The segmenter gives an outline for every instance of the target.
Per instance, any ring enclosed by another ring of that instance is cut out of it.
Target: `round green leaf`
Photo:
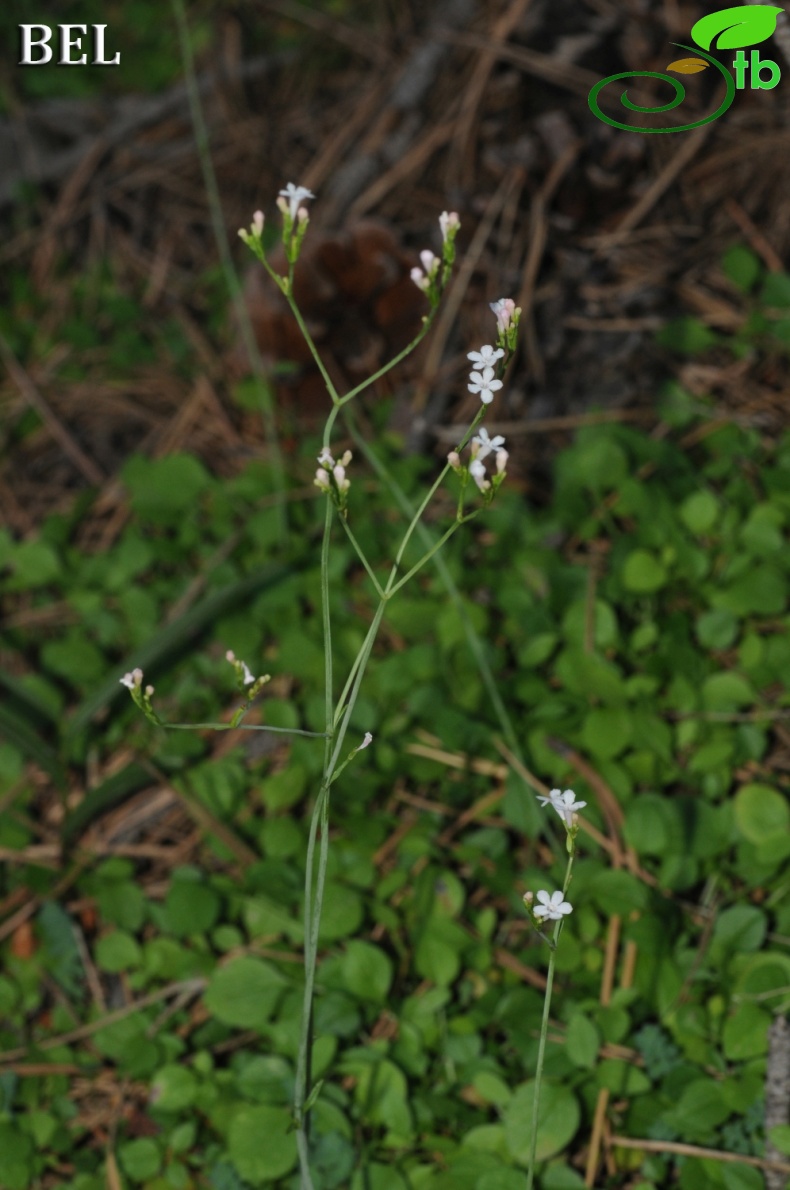
[[[140,965],[142,958],[141,948],[135,939],[124,931],[116,930],[99,939],[95,947],[95,961],[101,970],[112,973],[117,973]]]
[[[585,717],[582,732],[582,740],[587,750],[600,759],[611,759],[623,751],[630,742],[632,731],[631,715],[625,707],[601,707],[590,710]]]
[[[580,1120],[580,1110],[576,1098],[567,1087],[543,1081],[538,1112],[538,1126],[536,1156],[538,1161],[542,1161],[565,1149],[576,1133]],[[505,1112],[504,1119],[506,1140],[510,1153],[518,1165],[527,1166],[530,1160],[531,1144],[531,1126],[536,1080],[529,1080],[517,1088]]]
[[[752,843],[758,844],[769,841],[778,835],[786,835],[790,826],[790,807],[786,798],[772,787],[757,783],[751,783],[740,788],[735,797],[734,810],[736,823],[741,834]]]
[[[291,1126],[291,1117],[288,1109],[274,1106],[243,1106],[234,1116],[228,1134],[228,1154],[239,1175],[252,1186],[256,1187],[284,1176],[295,1166],[297,1158],[296,1138]]]
[[[623,584],[627,590],[637,593],[651,593],[661,588],[667,582],[667,571],[658,559],[651,553],[644,549],[638,549],[631,552],[626,558],[622,576]]]
[[[175,936],[180,937],[207,932],[215,923],[221,907],[220,899],[216,892],[206,884],[190,879],[173,879],[166,897],[164,907],[164,928]]]
[[[271,1018],[287,980],[271,963],[249,956],[242,956],[219,968],[214,974],[204,996],[206,1007],[211,1014],[227,1024],[242,1028],[255,1028],[263,1025]]]
[[[381,948],[363,940],[353,940],[348,943],[341,961],[341,967],[344,987],[359,999],[380,1003],[386,1000],[391,985],[393,974],[392,961]]]
[[[153,1139],[144,1137],[122,1143],[118,1149],[118,1156],[122,1169],[132,1181],[140,1183],[144,1182],[155,1175],[159,1171],[161,1164],[161,1156],[159,1148]]]
[[[198,1081],[192,1070],[184,1066],[173,1064],[167,1064],[158,1071],[152,1083],[150,1096],[152,1104],[158,1109],[175,1112],[191,1106],[195,1100],[198,1088]]]
[[[710,491],[699,491],[687,497],[680,507],[679,512],[680,518],[689,530],[695,534],[704,534],[713,528],[719,512],[719,503],[715,496]]]

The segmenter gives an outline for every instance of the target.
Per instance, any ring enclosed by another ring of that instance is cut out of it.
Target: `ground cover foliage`
[[[477,85],[478,47],[445,46],[430,97],[405,135],[418,149],[451,114],[451,152],[414,153],[421,182],[374,137],[378,173],[363,194],[335,193],[334,231],[346,207],[383,214],[417,245],[450,189],[474,227],[485,195],[501,193],[505,218],[475,273],[461,338],[475,339],[477,313],[506,280],[535,315],[509,414],[576,409],[568,400],[647,399],[650,431],[586,425],[549,465],[540,435],[511,453],[515,481],[477,533],[454,542],[445,558],[519,732],[529,774],[509,757],[459,617],[436,574],[392,604],[353,727],[376,741],[333,794],[330,884],[322,936],[314,1077],[325,1080],[315,1107],[316,1183],[326,1187],[523,1189],[546,952],[527,929],[520,894],[560,879],[565,859],[529,787],[572,785],[587,804],[553,1003],[539,1150],[542,1188],[604,1187],[755,1188],[766,1184],[763,1091],[772,1018],[788,1011],[787,564],[790,439],[761,435],[786,423],[788,299],[784,170],[770,108],[744,101],[674,186],[674,138],[630,138],[589,123],[589,83],[688,32],[687,14],[626,8],[594,26],[580,5],[535,5],[497,34],[496,52],[532,47],[521,77],[504,61]],[[303,864],[318,745],[243,734],[158,733],[138,718],[117,678],[140,663],[168,720],[228,718],[236,694],[225,648],[274,674],[257,713],[270,725],[321,725],[315,448],[300,432],[289,459],[291,543],[280,547],[267,467],[248,458],[261,438],[245,389],[226,387],[227,294],[217,272],[189,123],[173,102],[154,131],[141,116],[121,145],[94,158],[96,171],[62,168],[63,205],[31,189],[10,215],[0,332],[62,419],[104,469],[97,479],[45,432],[34,408],[14,406],[3,439],[3,500],[11,529],[0,532],[0,856],[3,860],[0,997],[0,1185],[9,1190],[294,1186],[295,1154],[289,1114],[299,1025]],[[314,189],[328,189],[335,158],[318,150],[337,133],[337,156],[372,146],[355,113],[387,114],[378,83],[400,77],[399,43],[422,45],[418,15],[394,5],[393,39],[362,37],[375,62],[366,90],[319,26],[320,65],[241,94],[218,86],[212,125],[228,228],[242,223],[285,160],[316,166]],[[146,69],[111,82],[154,91],[180,79],[170,28],[141,1],[129,26]],[[366,579],[338,540],[333,610],[342,662],[354,656],[370,614]],[[373,476],[356,489],[353,528],[372,557],[382,557],[394,514]],[[107,76],[29,71],[22,82],[46,99],[97,94],[112,115]],[[369,424],[406,492],[434,471],[431,458],[406,458],[382,402]],[[260,31],[244,10],[241,39],[228,29],[226,59],[304,43],[287,23]],[[617,244],[595,257],[583,236],[628,218],[652,176],[660,181],[646,228],[624,220]],[[209,3],[189,10],[194,49],[218,42]],[[115,7],[67,4],[60,19],[117,21]],[[551,16],[562,10],[581,39],[556,56]],[[93,146],[95,111],[72,108],[65,123]],[[653,375],[671,357],[681,381],[658,399]],[[654,335],[668,308],[692,311]],[[790,1163],[787,1131],[777,1130],[777,1157]],[[719,256],[742,232],[761,254],[741,245]],[[210,386],[194,385],[196,353]]]
[[[452,540],[444,557],[517,727],[529,771],[511,761],[466,637],[463,619],[436,572],[391,605],[352,728],[375,733],[374,745],[333,793],[329,883],[322,926],[313,1075],[324,1082],[312,1116],[317,1186],[516,1189],[524,1184],[546,952],[524,922],[523,891],[561,883],[565,857],[529,786],[572,786],[587,804],[557,966],[538,1149],[543,1190],[581,1187],[594,1149],[596,1186],[762,1187],[764,1084],[770,1022],[790,1004],[787,751],[789,436],[768,441],[672,384],[661,398],[656,432],[616,425],[584,427],[555,460],[553,489],[538,504],[505,487],[478,532]],[[322,513],[308,487],[318,443],[296,462],[290,545],[280,546],[269,472],[256,461],[220,481],[196,457],[130,458],[121,475],[131,515],[110,551],[90,553],[71,544],[80,509],[48,517],[35,541],[0,540],[6,592],[2,721],[0,845],[5,860],[0,1079],[2,1186],[243,1188],[294,1185],[296,1153],[289,1112],[300,1021],[303,872],[310,795],[322,762],[315,740],[159,731],[137,716],[117,676],[138,661],[156,686],[155,707],[170,722],[228,717],[235,698],[227,647],[274,675],[257,705],[260,723],[319,727],[323,670],[315,536]],[[332,599],[340,664],[356,655],[372,608],[367,577],[338,538]],[[397,516],[373,477],[356,485],[349,514],[367,556],[384,561]],[[766,306],[760,265],[741,248],[722,263],[753,304],[761,349],[784,352],[782,310]],[[397,481],[411,493],[434,467],[430,459],[403,457],[381,404],[372,422]],[[69,771],[84,763],[111,774],[78,799],[69,795]],[[746,336],[714,346],[735,356],[757,343]],[[449,496],[432,513],[437,529],[453,510]],[[752,1163],[712,1159],[703,1149],[747,1157]],[[63,612],[42,622],[35,613],[53,605]],[[787,279],[769,280],[773,303]],[[788,1129],[773,1138],[789,1154]]]

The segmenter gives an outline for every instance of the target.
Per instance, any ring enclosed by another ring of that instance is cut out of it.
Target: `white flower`
[[[510,325],[512,317],[515,312],[515,301],[509,298],[507,299],[500,299],[494,303],[489,303],[490,308],[495,315],[497,320],[498,330],[506,332]]]
[[[246,663],[242,661],[241,663],[243,671],[243,685],[250,685],[255,682],[255,678],[249,669]]]
[[[421,269],[415,267],[410,271],[410,276],[415,285],[425,293],[430,287],[430,280],[426,277]]]
[[[458,469],[461,464],[460,455],[455,451],[450,451],[447,456],[447,462],[451,468]]]
[[[438,269],[441,262],[430,250],[424,250],[420,252],[420,259],[427,275],[430,279]]]
[[[341,493],[347,491],[350,486],[350,482],[346,477],[345,468],[340,462],[333,467],[333,473],[338,489]]]
[[[288,183],[285,189],[280,191],[278,194],[288,200],[290,216],[292,220],[297,217],[299,205],[303,199],[316,197],[307,188],[300,186],[296,186],[292,183]]]
[[[549,797],[538,795],[538,799],[544,807],[550,803],[563,820],[569,829],[573,824],[573,814],[586,806],[587,802],[575,800],[575,793],[571,790],[566,790],[562,793],[559,789],[555,789],[550,792]]]
[[[120,683],[126,686],[129,690],[139,689],[142,683],[143,677],[143,671],[139,667],[126,674],[120,679]]]
[[[471,352],[467,353],[467,358],[471,360],[476,367],[488,367],[493,366],[496,361],[504,356],[504,350],[500,348],[495,349],[489,345],[485,345],[481,347],[479,352]]]
[[[485,367],[482,372],[473,371],[470,376],[469,391],[480,395],[481,401],[485,404],[491,403],[494,393],[502,387],[502,381],[494,378],[494,369],[490,367]]]
[[[451,230],[456,232],[460,227],[460,221],[457,213],[444,211],[439,219],[441,231],[444,243],[448,240],[448,235]]]
[[[563,900],[563,894],[559,891],[555,892],[549,896],[548,892],[540,889],[537,893],[537,898],[540,904],[532,910],[535,917],[551,920],[561,920],[563,916],[572,913],[572,907],[570,903]]]
[[[478,459],[473,459],[469,465],[469,472],[479,489],[484,492],[491,486],[486,477],[485,465]]]
[[[358,747],[357,751],[363,750],[365,748],[369,746],[373,739],[371,732],[366,732],[362,744]]]
[[[259,237],[262,235],[264,224],[264,215],[262,211],[258,210],[254,212],[252,223],[252,227],[255,234]]]
[[[505,470],[509,457],[509,453],[503,449],[499,449],[496,453],[496,464],[497,474],[502,474]]]
[[[313,483],[325,492],[331,492],[331,487],[330,476],[324,468],[318,468]]]
[[[317,458],[317,460],[321,466],[328,466],[332,467],[335,465],[335,461],[328,447],[323,447],[320,454]]]
[[[472,443],[477,446],[476,457],[482,460],[486,457],[493,451],[497,451],[504,446],[505,438],[498,435],[491,439],[485,427],[481,427],[478,432],[477,436],[472,439]]]

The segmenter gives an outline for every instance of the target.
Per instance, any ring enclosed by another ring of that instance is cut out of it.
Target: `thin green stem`
[[[548,969],[536,1070],[532,1117],[530,1155],[526,1190],[532,1190],[535,1168],[538,1128],[538,1121],[545,1052],[557,948],[564,920],[560,918],[556,924],[552,941]],[[563,887],[563,897],[570,882],[575,851],[570,850]]]
[[[356,539],[350,527],[346,518],[341,516],[340,521],[356,553],[369,576],[380,599],[384,599],[384,592],[363,551]],[[331,501],[327,501],[328,506]]]
[[[326,738],[327,733],[298,729],[279,727],[263,724],[255,725],[223,723],[199,722],[195,723],[160,723],[159,726],[168,730],[186,730],[209,729],[220,731],[236,730],[243,731],[263,731],[280,734],[284,734],[316,738]]]

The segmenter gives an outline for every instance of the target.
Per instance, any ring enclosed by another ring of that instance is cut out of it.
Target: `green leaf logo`
[[[715,49],[735,49],[758,44],[764,41],[774,33],[778,16],[783,10],[779,7],[758,4],[737,6],[709,14],[695,23],[691,31],[691,36],[696,44],[707,50],[711,49],[716,38]]]

